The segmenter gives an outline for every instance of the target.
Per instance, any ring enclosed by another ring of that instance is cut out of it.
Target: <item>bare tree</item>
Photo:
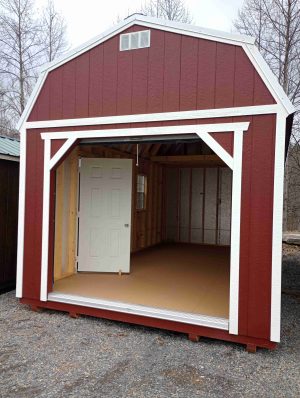
[[[12,119],[20,116],[25,107],[26,99],[30,92],[35,78],[35,70],[40,58],[42,54],[40,38],[40,26],[34,18],[34,5],[32,0],[0,0],[0,5],[2,9],[0,15],[0,72],[6,87],[6,103],[10,110]]]
[[[239,32],[253,36],[257,38],[257,44],[264,57],[291,100],[296,106],[300,105],[300,0],[246,0],[243,7],[238,13],[238,17],[234,22],[234,26]]]
[[[66,30],[66,24],[64,19],[60,13],[55,9],[54,5],[53,0],[48,0],[47,5],[43,11],[42,23],[42,27],[44,38],[45,47],[46,61],[50,62],[63,53],[67,49]]]
[[[191,23],[192,21],[189,11],[185,4],[183,0],[148,0],[142,5],[141,12],[146,15],[152,16],[164,19],[177,21],[185,23]]]
[[[9,120],[11,125],[14,125],[22,113],[37,77],[37,70],[43,63],[51,61],[63,51],[66,47],[66,26],[64,21],[60,14],[55,10],[52,0],[49,1],[41,16],[36,13],[35,0],[0,0],[0,79],[4,90],[0,104],[0,115],[5,114]]]
[[[300,107],[300,0],[246,0],[234,23],[235,28],[241,33],[248,34],[257,38],[257,44],[264,57],[292,102],[298,110]],[[299,112],[296,112],[286,166],[285,183],[285,225],[290,229],[291,225],[295,226],[294,220],[297,220],[298,230],[300,226],[300,126],[300,117]]]

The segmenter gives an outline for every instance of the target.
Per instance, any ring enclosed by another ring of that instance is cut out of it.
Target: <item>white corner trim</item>
[[[48,280],[48,263],[49,231],[49,220],[50,188],[50,167],[49,167],[51,155],[51,140],[47,139],[44,142],[44,172],[43,195],[43,209],[42,232],[42,246],[41,269],[41,282],[40,301],[47,301],[48,290],[47,286]]]
[[[282,257],[282,228],[283,206],[284,174],[285,141],[286,118],[284,114],[278,114],[276,120],[275,160],[274,170],[273,213],[273,229],[272,252],[272,260],[271,305],[271,311],[270,340],[276,342],[280,342],[281,312],[281,289]]]
[[[22,298],[23,290],[23,269],[24,247],[24,236],[25,214],[25,190],[26,186],[25,182],[26,172],[26,134],[24,128],[20,132],[20,159],[19,182],[19,194],[18,217],[18,233],[17,256],[17,263],[16,286],[16,298]]]
[[[48,294],[48,300],[52,302],[57,302],[100,309],[117,312],[125,313],[154,318],[183,323],[219,329],[228,330],[228,319],[195,314],[169,310],[126,303],[93,298],[61,293],[57,292],[53,292]]]
[[[75,142],[76,140],[76,138],[71,137],[67,139],[67,140],[62,146],[51,159],[49,163],[49,166],[50,170],[55,166],[64,155],[71,147]]]
[[[35,129],[48,128],[67,127],[90,126],[129,123],[141,123],[150,122],[191,120],[196,119],[232,117],[265,114],[275,114],[280,110],[280,106],[275,104],[271,105],[249,106],[241,107],[223,108],[204,110],[183,111],[175,112],[167,112],[143,114],[139,114],[115,116],[110,116],[86,118],[65,119],[27,122],[25,125],[26,129],[35,128]]]
[[[233,164],[232,189],[231,230],[230,263],[230,295],[229,314],[230,324],[229,333],[238,335],[238,320],[239,298],[239,275],[240,253],[240,231],[241,209],[241,195],[242,173],[243,133],[244,131],[240,130],[235,132],[234,137]]]
[[[48,250],[49,234],[49,196],[51,163],[50,152],[51,144],[51,139],[64,138],[70,138],[70,145],[73,140],[84,138],[106,138],[119,136],[128,137],[138,137],[139,135],[152,136],[186,134],[197,134],[200,138],[204,137],[208,145],[212,145],[212,149],[217,151],[222,160],[229,163],[233,169],[233,186],[232,195],[236,195],[236,198],[232,200],[232,230],[234,231],[231,238],[230,281],[230,297],[233,297],[230,302],[229,332],[232,334],[238,334],[238,307],[239,285],[239,267],[240,223],[241,180],[242,164],[243,132],[248,130],[249,122],[244,122],[240,123],[225,123],[201,125],[189,125],[154,127],[134,128],[128,129],[94,130],[66,132],[42,133],[41,135],[45,142],[44,173],[43,221],[42,234],[41,290],[40,295],[41,301],[47,301]],[[212,137],[208,138],[208,133],[215,132],[230,132],[234,132],[234,149],[233,158],[224,150],[220,151],[221,146]],[[63,147],[67,151],[70,146],[67,141],[61,148],[60,157],[63,156]]]

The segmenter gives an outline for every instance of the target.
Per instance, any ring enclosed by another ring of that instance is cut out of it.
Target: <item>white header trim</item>
[[[249,115],[272,114],[276,114],[280,109],[279,105],[274,105],[254,106],[230,108],[223,108],[204,110],[199,110],[175,112],[167,112],[148,114],[139,114],[115,116],[85,118],[69,119],[51,120],[30,122],[26,122],[25,125],[26,129],[37,128],[45,128],[68,127],[99,125],[137,123],[151,122],[168,121],[176,121],[211,118],[228,117],[233,117]]]
[[[138,128],[94,130],[89,130],[66,132],[53,132],[41,133],[41,139],[75,139],[92,138],[129,137],[148,136],[165,135],[190,134],[200,134],[208,132],[212,133],[215,132],[232,132],[236,130],[248,131],[247,130],[249,126],[249,122],[238,122],[234,123],[228,123],[189,125],[150,127],[142,127]]]

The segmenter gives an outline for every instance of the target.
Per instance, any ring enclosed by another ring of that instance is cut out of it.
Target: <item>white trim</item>
[[[76,138],[71,137],[67,139],[67,140],[62,146],[55,154],[51,159],[49,162],[49,166],[50,170],[56,165],[63,156],[71,147],[75,142],[76,140]]]
[[[43,210],[42,233],[42,246],[41,269],[41,282],[40,301],[47,301],[47,297],[48,291],[47,287],[48,279],[48,257],[49,235],[49,215],[50,193],[50,170],[51,148],[51,140],[47,138],[44,142],[44,172],[43,195]]]
[[[26,104],[25,108],[17,124],[16,129],[21,131],[22,130],[24,126],[23,126],[25,121],[29,115],[41,90],[48,74],[47,72],[42,72],[39,77],[28,100]]]
[[[223,108],[204,110],[183,111],[175,112],[169,112],[142,114],[125,115],[117,116],[110,116],[86,118],[65,119],[27,122],[25,124],[26,129],[35,128],[33,129],[45,128],[68,127],[105,125],[109,124],[157,122],[162,121],[175,121],[211,118],[244,116],[251,115],[276,114],[281,108],[276,104],[270,105],[250,106],[230,108]]]
[[[249,126],[249,122],[244,122],[240,123],[225,123],[201,125],[188,125],[123,129],[75,131],[72,132],[72,140],[83,138],[98,138],[122,136],[125,137],[137,137],[142,134],[144,136],[158,136],[182,134],[197,134],[200,138],[204,137],[208,145],[212,145],[214,149],[218,151],[218,155],[233,168],[233,194],[238,195],[232,202],[232,228],[233,232],[231,240],[232,248],[230,263],[230,272],[231,276],[230,285],[230,297],[231,293],[235,299],[233,306],[230,310],[229,329],[230,333],[237,334],[238,322],[239,273],[240,204],[241,198],[240,192],[241,188],[242,152],[242,140],[243,136],[242,132],[247,130]],[[49,231],[49,208],[50,166],[51,162],[50,155],[50,145],[51,139],[70,137],[70,132],[42,133],[41,135],[45,142],[44,181],[43,216],[42,241],[42,253],[41,294],[40,293],[41,302],[47,300],[48,251]],[[234,148],[233,159],[226,151],[220,150],[220,146],[212,137],[208,138],[208,132],[223,132],[230,131],[234,133]],[[65,142],[66,151],[68,147]]]
[[[79,139],[88,138],[98,138],[121,137],[155,136],[158,135],[167,135],[188,134],[197,134],[217,132],[232,132],[236,130],[240,130],[247,131],[249,126],[249,122],[237,122],[235,123],[228,123],[189,125],[168,126],[152,127],[147,127],[120,129],[92,130],[74,131],[71,133],[73,138]],[[63,139],[70,138],[70,132],[49,132],[41,134],[42,139]]]
[[[278,80],[264,59],[255,45],[247,44],[243,44],[244,50],[258,73],[276,101],[279,103],[281,103],[288,115],[295,112],[296,110],[294,106],[291,102],[281,86],[278,81]]]
[[[8,155],[4,155],[0,154],[0,159],[5,160],[17,162],[21,161],[19,159],[19,158],[20,157]]]
[[[219,329],[228,330],[228,326],[229,324],[228,319],[195,314],[191,313],[187,313],[139,305],[135,305],[128,303],[91,298],[68,294],[57,293],[53,292],[48,294],[48,300],[52,302],[57,302],[106,310],[154,318],[178,322]]]
[[[270,340],[276,342],[280,342],[281,309],[281,275],[282,271],[281,267],[282,261],[282,228],[283,206],[284,171],[285,143],[286,118],[284,114],[278,113],[276,121],[275,159],[274,170],[274,186],[273,209],[273,224],[272,257],[271,307],[271,325]]]
[[[203,132],[205,133],[199,133],[198,135],[215,153],[226,163],[229,168],[233,169],[233,157],[229,155],[229,154],[211,135],[207,132]],[[247,128],[248,130],[248,125]]]
[[[239,297],[239,274],[240,252],[240,235],[241,201],[242,166],[243,138],[243,130],[235,131],[234,138],[233,163],[232,190],[231,229],[230,264],[230,299],[229,312],[230,326],[229,333],[238,335],[238,319]]]
[[[25,214],[25,190],[26,186],[25,182],[26,176],[26,134],[24,128],[20,132],[20,153],[19,186],[19,194],[18,217],[18,233],[17,256],[17,264],[16,287],[16,298],[22,298],[23,288],[23,268],[24,246],[24,236]]]

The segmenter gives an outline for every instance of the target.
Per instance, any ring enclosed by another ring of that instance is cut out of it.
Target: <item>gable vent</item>
[[[124,51],[142,48],[150,47],[150,30],[146,30],[142,31],[134,32],[126,34],[121,34],[120,37],[120,51]]]

